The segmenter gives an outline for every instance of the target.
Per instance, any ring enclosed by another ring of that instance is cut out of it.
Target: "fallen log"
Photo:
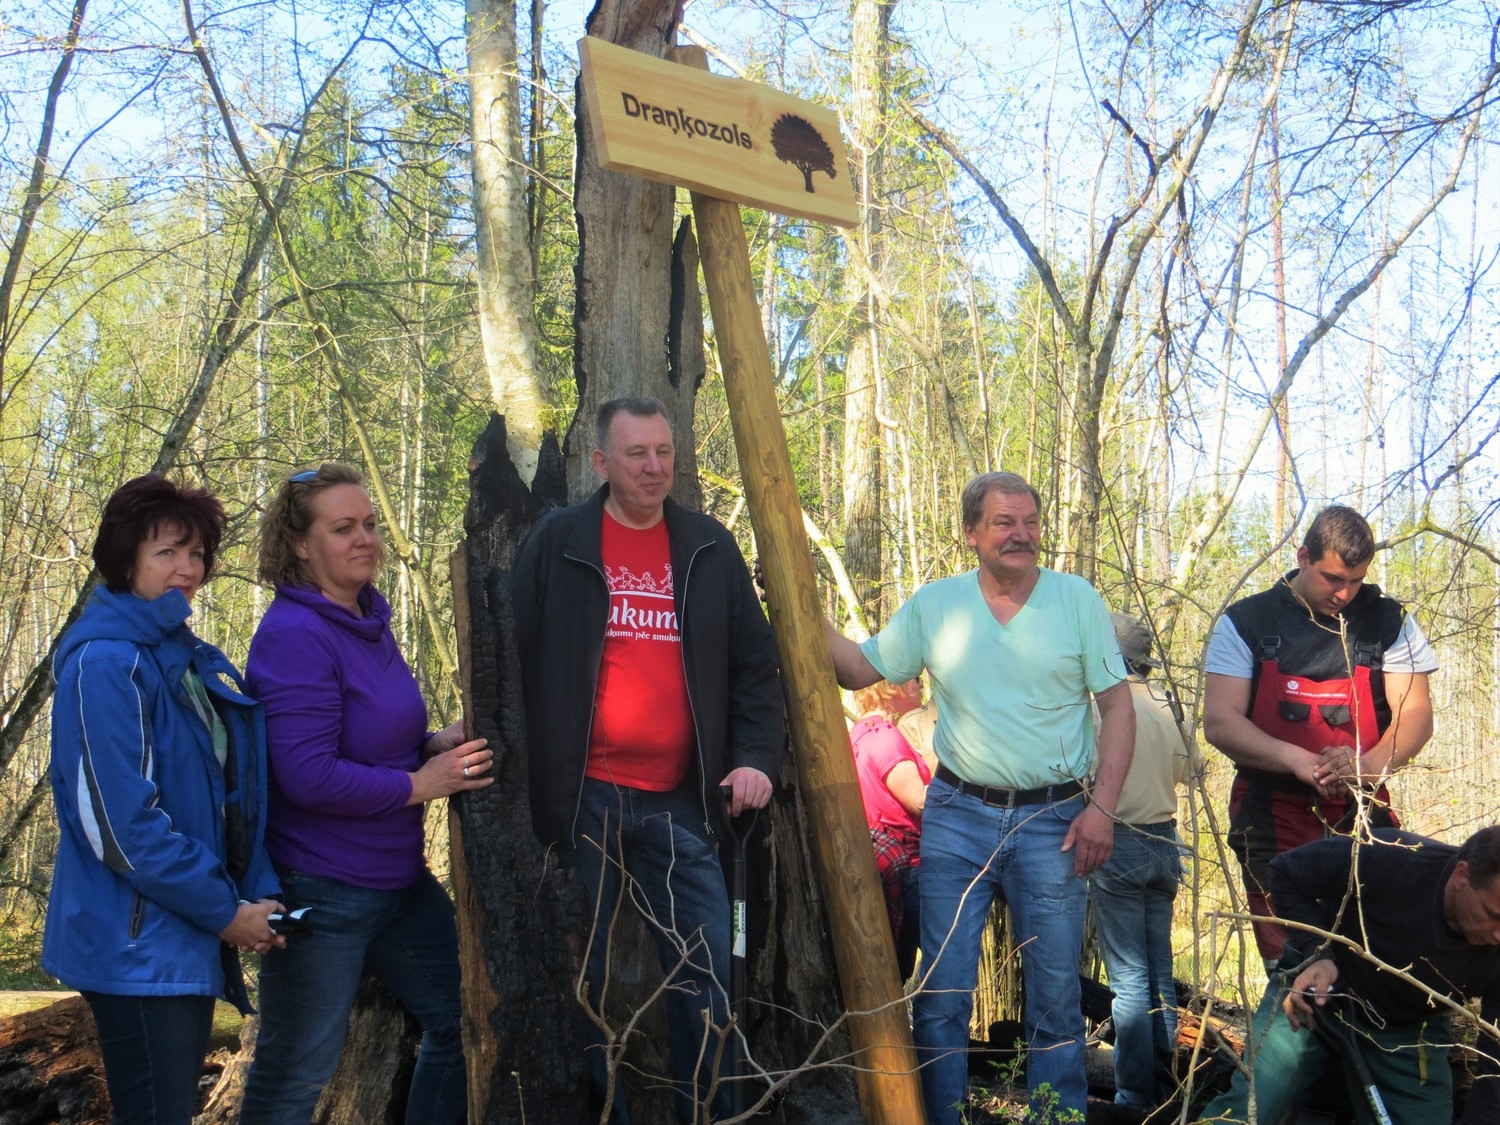
[[[55,1122],[64,1125],[88,1125],[109,1120],[110,1108],[95,1026],[90,1010],[81,996],[71,995],[52,1004],[25,1013],[0,1019],[0,1125],[42,1125]]]
[[[1210,1015],[1205,1022],[1199,1015],[1188,1009],[1180,1009],[1178,1013],[1177,1047],[1189,1050],[1201,1046],[1203,1050],[1212,1051],[1224,1044],[1236,1056],[1242,1056],[1245,1048],[1243,1028],[1230,1021]]]

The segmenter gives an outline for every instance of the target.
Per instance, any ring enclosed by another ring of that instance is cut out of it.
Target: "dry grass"
[[[42,1008],[74,994],[70,992],[60,991],[0,991],[0,1020]],[[221,1001],[216,1004],[209,1050],[224,1049],[234,1051],[238,1049],[242,1020],[240,1013],[232,1006]]]
[[[0,991],[0,1018],[6,1018],[41,1008],[73,994],[65,991]]]

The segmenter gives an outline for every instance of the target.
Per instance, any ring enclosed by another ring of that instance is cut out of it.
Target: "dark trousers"
[[[720,1081],[713,1095],[718,1059],[731,1012],[724,982],[730,974],[731,932],[728,894],[716,847],[705,831],[703,808],[697,795],[689,790],[661,793],[616,786],[593,779],[584,780],[578,815],[577,873],[590,902],[598,905],[597,929],[590,935],[587,963],[588,998],[594,1010],[620,1027],[629,1015],[607,997],[611,919],[625,900],[642,913],[656,942],[666,987],[668,1042],[678,1121],[703,1121],[702,1106],[709,1104],[715,1121],[731,1115],[727,1084]],[[601,1039],[597,1034],[589,1050],[590,1080],[601,1112],[610,1077]],[[616,1088],[610,1115],[611,1125],[627,1125],[631,1120],[622,1089]]]
[[[112,1107],[112,1125],[189,1125],[197,1110],[198,1087],[212,1025],[214,998],[207,996],[138,996],[82,992],[94,1015]]]
[[[367,967],[422,1025],[423,1034],[405,1110],[406,1125],[457,1125],[467,1114],[466,1068],[461,1036],[461,989],[455,909],[446,892],[425,867],[409,887],[392,891],[366,888],[285,868],[278,869],[285,902],[310,909],[313,932],[289,939],[286,950],[272,950],[263,957],[260,981],[262,1019],[255,1055],[247,1078],[240,1121],[244,1125],[306,1125],[312,1118],[325,1085],[337,1067],[362,974]]]

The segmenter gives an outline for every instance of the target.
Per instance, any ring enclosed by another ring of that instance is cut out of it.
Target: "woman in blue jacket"
[[[264,723],[259,705],[242,694],[242,679],[219,650],[197,639],[186,625],[194,592],[210,577],[226,521],[221,504],[212,494],[151,475],[128,481],[108,500],[92,554],[103,581],[61,642],[55,657],[51,779],[60,830],[42,954],[42,967],[88,1000],[98,1028],[115,1123],[187,1124],[192,1119],[216,997],[249,1010],[236,950],[264,951],[285,941],[270,932],[267,916],[280,907],[276,877],[262,846],[266,789]]]

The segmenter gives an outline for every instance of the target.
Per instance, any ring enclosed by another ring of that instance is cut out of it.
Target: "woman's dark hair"
[[[213,575],[216,553],[228,524],[221,502],[206,489],[177,484],[160,475],[150,474],[132,479],[118,488],[107,501],[91,554],[107,588],[116,593],[129,591],[139,546],[163,528],[176,526],[180,531],[179,546],[197,538],[203,549],[205,583]]]
[[[345,463],[327,462],[316,469],[297,472],[283,482],[266,508],[260,526],[259,579],[263,584],[315,588],[316,583],[306,562],[297,555],[296,548],[306,537],[316,518],[315,499],[321,492],[336,485],[351,484],[364,487],[365,479],[358,469]]]

